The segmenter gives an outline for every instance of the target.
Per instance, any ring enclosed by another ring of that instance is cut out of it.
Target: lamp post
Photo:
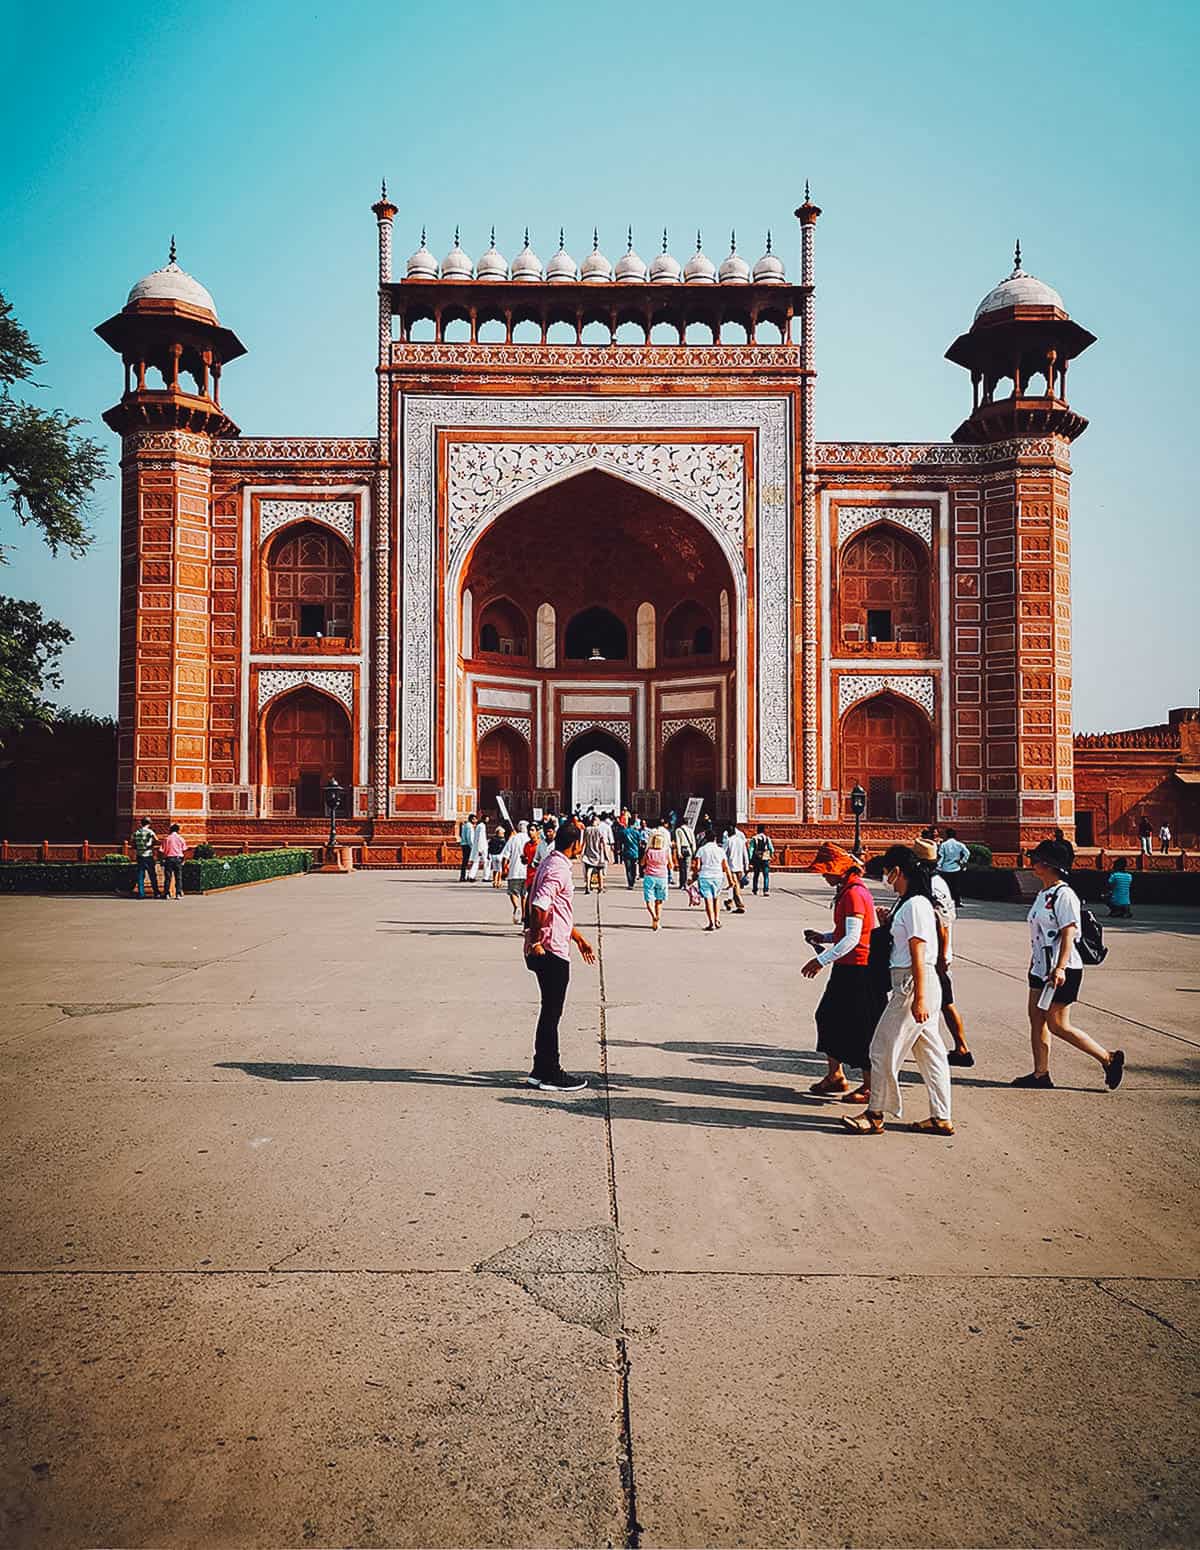
[[[866,804],[866,792],[862,786],[856,783],[850,794],[850,804],[855,820],[854,855],[861,855],[861,823]]]
[[[345,794],[345,790],[332,776],[323,791],[325,810],[330,819],[330,830],[328,842],[328,847],[332,850],[336,843],[336,829],[337,815],[341,809]]]

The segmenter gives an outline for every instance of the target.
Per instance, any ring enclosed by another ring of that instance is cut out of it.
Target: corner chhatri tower
[[[221,369],[245,351],[200,285],[172,261],[135,286],[124,309],[96,330],[125,360],[125,394],[104,418],[122,437],[123,497],[119,816],[182,817],[191,836],[262,843],[320,837],[322,785],[332,776],[354,792],[349,832],[370,841],[372,859],[423,865],[439,859],[460,814],[505,800],[513,815],[580,802],[626,803],[650,816],[700,795],[714,815],[768,823],[786,863],[847,824],[849,790],[866,788],[868,832],[880,840],[935,820],[1008,849],[1072,820],[1068,446],[1087,424],[1065,401],[1067,363],[1093,343],[1052,290],[1019,267],[989,294],[946,356],[972,373],[973,409],[946,444],[815,442],[815,203],[797,208],[802,269],[793,284],[770,238],[753,266],[736,249],[714,263],[700,240],[682,265],[664,240],[648,264],[629,240],[614,264],[594,240],[580,264],[563,245],[544,263],[526,239],[511,263],[492,245],[475,263],[456,241],[440,264],[422,241],[398,280],[391,265],[395,207],[384,192],[373,207],[379,234],[378,433],[374,439],[243,437],[220,405]]]

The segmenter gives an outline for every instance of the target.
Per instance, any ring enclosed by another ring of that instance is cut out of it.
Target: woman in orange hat
[[[835,888],[833,932],[804,931],[806,941],[819,951],[801,969],[805,978],[815,978],[825,966],[831,965],[830,980],[815,1013],[818,1051],[827,1057],[828,1073],[809,1089],[816,1096],[840,1096],[846,1102],[867,1103],[870,1093],[870,1042],[886,1001],[868,968],[871,934],[877,923],[874,901],[863,881],[863,861],[833,842],[822,843],[809,870],[824,876],[827,883]],[[862,1084],[852,1090],[843,1068],[847,1065],[862,1070]]]

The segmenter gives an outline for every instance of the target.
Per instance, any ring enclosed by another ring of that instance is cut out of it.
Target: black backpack
[[[1080,900],[1081,925],[1076,940],[1076,946],[1084,964],[1090,966],[1099,966],[1106,960],[1109,950],[1104,943],[1104,935],[1102,926],[1091,910]],[[1049,902],[1053,904],[1053,894]]]

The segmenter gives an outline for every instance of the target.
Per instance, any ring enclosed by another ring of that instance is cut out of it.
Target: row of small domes
[[[440,265],[427,247],[423,230],[419,249],[407,260],[406,277],[411,280],[484,280],[492,282],[670,284],[786,284],[784,264],[772,250],[771,235],[767,234],[766,251],[752,268],[737,252],[735,235],[731,234],[730,252],[718,267],[703,252],[699,231],[695,251],[683,266],[667,249],[667,234],[664,229],[662,248],[649,265],[635,252],[630,228],[626,253],[614,264],[599,250],[598,233],[593,232],[593,248],[580,266],[564,247],[564,233],[560,230],[560,246],[545,266],[531,247],[526,229],[523,249],[510,264],[496,249],[494,227],[490,246],[475,265],[461,248],[457,228],[453,246]]]

